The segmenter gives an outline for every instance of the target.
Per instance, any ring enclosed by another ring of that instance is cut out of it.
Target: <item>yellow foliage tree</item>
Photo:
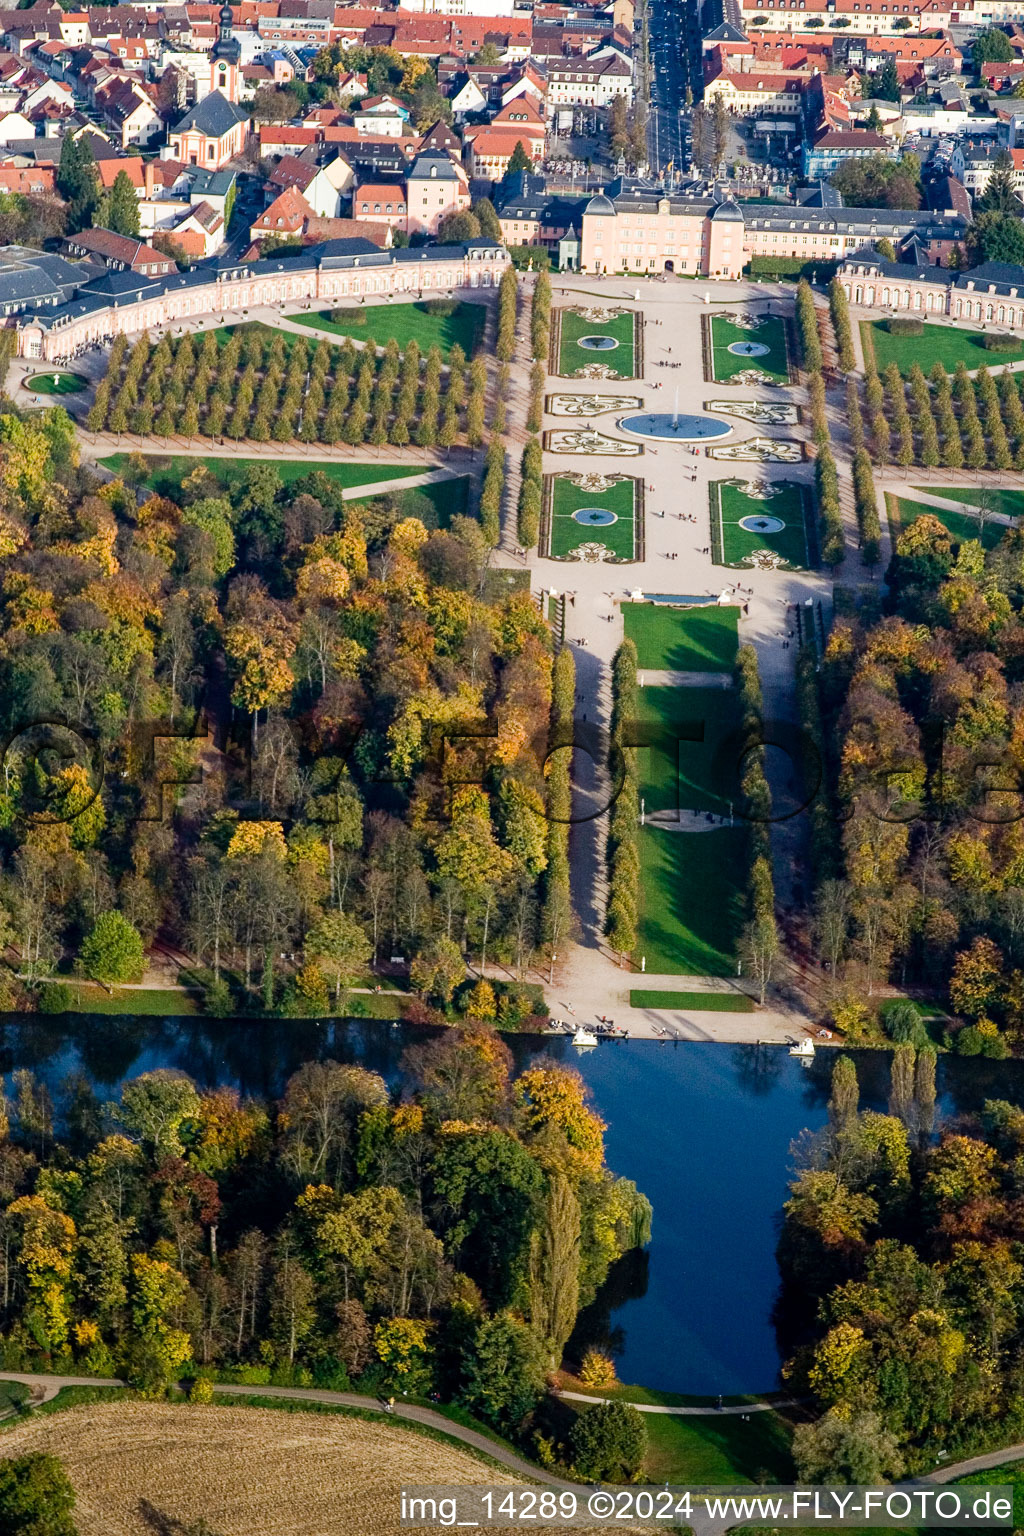
[[[238,823],[229,843],[226,856],[230,858],[252,857],[260,855],[267,849],[272,850],[279,858],[284,859],[288,853],[282,824],[277,821],[246,821]]]

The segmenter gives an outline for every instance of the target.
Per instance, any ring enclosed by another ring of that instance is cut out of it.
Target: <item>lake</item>
[[[615,1344],[619,1378],[660,1389],[711,1395],[764,1392],[778,1385],[779,1359],[771,1316],[778,1286],[774,1252],[791,1166],[790,1145],[804,1128],[824,1125],[834,1053],[822,1050],[807,1068],[781,1047],[611,1041],[581,1055],[576,1062],[606,1123],[608,1166],[635,1180],[654,1206],[653,1239],[646,1253],[625,1259],[579,1325],[586,1339]],[[201,1086],[229,1083],[246,1094],[275,1099],[291,1073],[312,1056],[355,1062],[399,1084],[401,1051],[424,1032],[373,1021],[229,1021],[94,1016],[63,1019],[9,1015],[0,1027],[0,1070],[30,1067],[57,1095],[69,1072],[85,1072],[101,1098],[114,1098],[123,1079],[161,1066],[183,1070]],[[944,1119],[978,1109],[989,1096],[1024,1104],[1024,1063],[945,1057],[938,1060],[938,1112]],[[857,1052],[862,1107],[885,1110],[889,1088],[888,1053]],[[566,1037],[508,1036],[518,1068],[544,1051],[563,1060],[577,1057]]]

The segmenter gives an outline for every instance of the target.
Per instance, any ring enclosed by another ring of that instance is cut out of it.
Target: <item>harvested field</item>
[[[76,1491],[75,1519],[81,1536],[151,1536],[175,1523],[205,1519],[217,1536],[390,1536],[399,1531],[399,1491],[402,1486],[433,1483],[514,1484],[517,1479],[457,1448],[389,1423],[368,1422],[343,1415],[129,1401],[78,1407],[28,1421],[0,1436],[0,1454],[47,1451],[61,1458]]]

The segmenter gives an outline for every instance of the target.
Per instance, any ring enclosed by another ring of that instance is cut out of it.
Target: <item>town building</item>
[[[249,118],[245,108],[232,102],[218,90],[211,93],[189,111],[170,133],[168,146],[161,156],[208,169],[219,170],[240,153],[244,146]]]
[[[441,150],[428,150],[419,155],[410,168],[405,182],[408,234],[423,233],[436,236],[442,219],[449,214],[469,210],[471,200],[468,179],[462,166],[456,163],[449,154]]]

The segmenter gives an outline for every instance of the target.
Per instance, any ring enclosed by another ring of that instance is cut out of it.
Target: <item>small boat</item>
[[[574,1033],[572,1042],[575,1047],[582,1048],[596,1047],[598,1043],[598,1039],[596,1035],[582,1025],[577,1025]]]
[[[810,1037],[806,1037],[798,1043],[790,1046],[788,1054],[791,1056],[806,1059],[814,1058],[816,1049],[813,1041]]]

